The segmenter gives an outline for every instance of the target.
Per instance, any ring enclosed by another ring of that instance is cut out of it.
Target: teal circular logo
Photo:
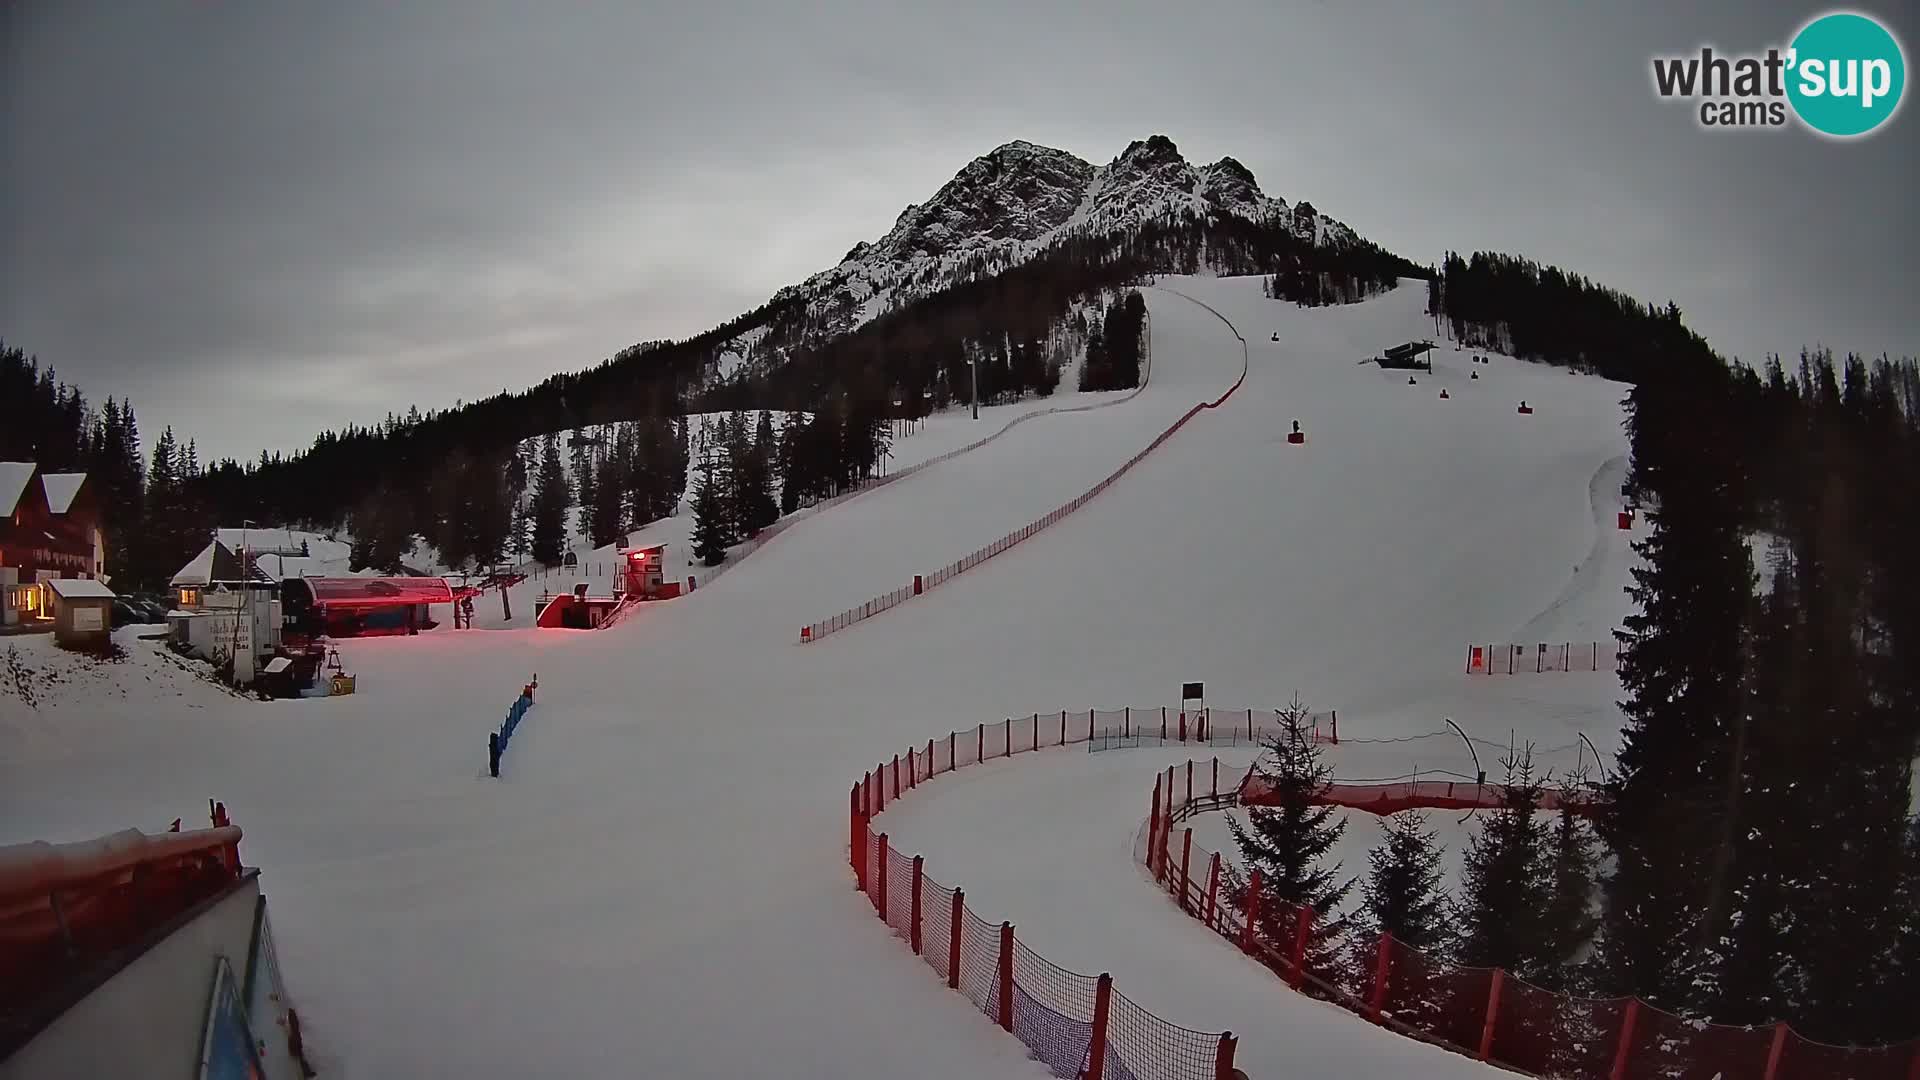
[[[1904,57],[1899,44],[1890,31],[1870,17],[1850,12],[1826,14],[1806,24],[1791,42],[1787,96],[1800,119],[1818,133],[1843,138],[1865,135],[1885,123],[1897,111],[1904,92]]]

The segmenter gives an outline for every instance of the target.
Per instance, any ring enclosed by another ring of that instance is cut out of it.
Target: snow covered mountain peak
[[[1097,167],[1069,152],[1021,140],[1011,141],[968,163],[928,201],[906,207],[884,237],[855,245],[838,264],[774,295],[775,304],[803,301],[830,334],[850,330],[901,304],[967,279],[993,275],[1029,259],[1069,237],[1132,231],[1147,222],[1172,218],[1217,220],[1223,216],[1280,226],[1315,246],[1345,246],[1358,240],[1352,230],[1320,215],[1304,201],[1296,206],[1262,192],[1250,170],[1231,156],[1200,168],[1189,163],[1167,135],[1133,141],[1107,165]]]

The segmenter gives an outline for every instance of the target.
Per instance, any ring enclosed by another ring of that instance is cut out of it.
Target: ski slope
[[[1443,351],[1418,384],[1355,361],[1432,329],[1417,285],[1353,307],[1309,310],[1264,299],[1257,279],[1174,278],[1144,291],[1152,313],[1152,383],[1123,405],[1023,422],[990,443],[807,518],[709,585],[599,633],[441,633],[340,643],[360,692],[319,701],[253,703],[210,696],[83,699],[0,720],[0,840],[71,840],[192,815],[209,795],[227,801],[273,901],[283,963],[314,1047],[336,1075],[1040,1076],[1021,1048],[951,993],[870,914],[844,865],[846,784],[883,753],[1014,712],[1169,701],[1193,678],[1221,702],[1338,707],[1344,737],[1427,733],[1449,716],[1480,737],[1566,744],[1580,731],[1610,752],[1619,724],[1611,673],[1468,679],[1459,672],[1468,642],[1589,637],[1624,613],[1625,535],[1595,527],[1610,494],[1594,478],[1625,453],[1617,385],[1496,357],[1471,381],[1466,354]],[[1270,976],[1211,945],[1132,872],[1130,850],[1157,760],[1148,752],[1116,752],[1084,776],[1047,754],[1008,763],[1003,787],[956,782],[897,812],[928,815],[922,847],[935,873],[968,886],[971,904],[1020,924],[1023,942],[1061,963],[1097,971],[1151,959],[1160,990],[1123,977],[1125,992],[1179,1024],[1241,1033],[1242,1060],[1287,1062],[1258,1076],[1455,1075],[1461,1059],[1385,1036],[1330,1008],[1287,1005]],[[796,628],[950,561],[1073,498],[1242,373],[1241,342],[1199,300],[1219,310],[1250,342],[1245,383],[1075,516],[923,597],[807,648],[793,644]],[[496,780],[485,779],[484,738],[534,671],[541,688]],[[974,851],[934,829],[984,800],[1007,812],[992,849]],[[1209,1011],[1205,988],[1222,979],[1269,1007],[1258,1024]],[[988,865],[996,851],[1015,868],[1047,864],[1041,880]],[[1063,890],[1099,910],[1053,910]],[[1283,442],[1294,417],[1309,441]]]

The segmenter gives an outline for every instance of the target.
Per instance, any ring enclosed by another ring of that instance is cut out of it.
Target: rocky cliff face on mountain
[[[1358,241],[1352,230],[1317,213],[1309,203],[1291,204],[1263,193],[1249,169],[1231,157],[1199,168],[1188,162],[1169,138],[1159,135],[1131,144],[1107,165],[1097,167],[1068,152],[1023,141],[1010,142],[971,162],[926,203],[908,207],[885,237],[855,246],[840,263],[776,294],[774,304],[804,301],[831,333],[854,329],[890,308],[970,277],[989,275],[1018,264],[1070,236],[1111,234],[1157,219],[1216,219],[1225,215],[1279,226],[1313,246],[1344,247]]]

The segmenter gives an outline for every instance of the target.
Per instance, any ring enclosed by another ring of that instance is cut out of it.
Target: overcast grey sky
[[[1796,131],[1713,135],[1697,129],[1687,106],[1655,99],[1648,74],[1652,54],[1779,45],[1821,6],[1773,3],[1600,4],[1585,0],[1072,4],[975,0],[964,3],[497,3],[478,0],[141,0],[0,1],[0,334],[83,385],[92,400],[131,395],[149,439],[167,424],[223,455],[303,447],[320,428],[479,397],[594,363],[633,341],[691,335],[739,313],[885,231],[907,203],[923,200],[971,158],[1019,137],[1105,163],[1134,138],[1167,133],[1191,160],[1239,157],[1272,195],[1305,200],[1400,254],[1431,263],[1449,248],[1524,252],[1653,300],[1673,299],[1718,349],[1747,356],[1819,342],[1871,352],[1920,353],[1920,116],[1911,102],[1881,134],[1843,145]],[[1913,3],[1861,7],[1891,23],[1913,64],[1920,13]]]

